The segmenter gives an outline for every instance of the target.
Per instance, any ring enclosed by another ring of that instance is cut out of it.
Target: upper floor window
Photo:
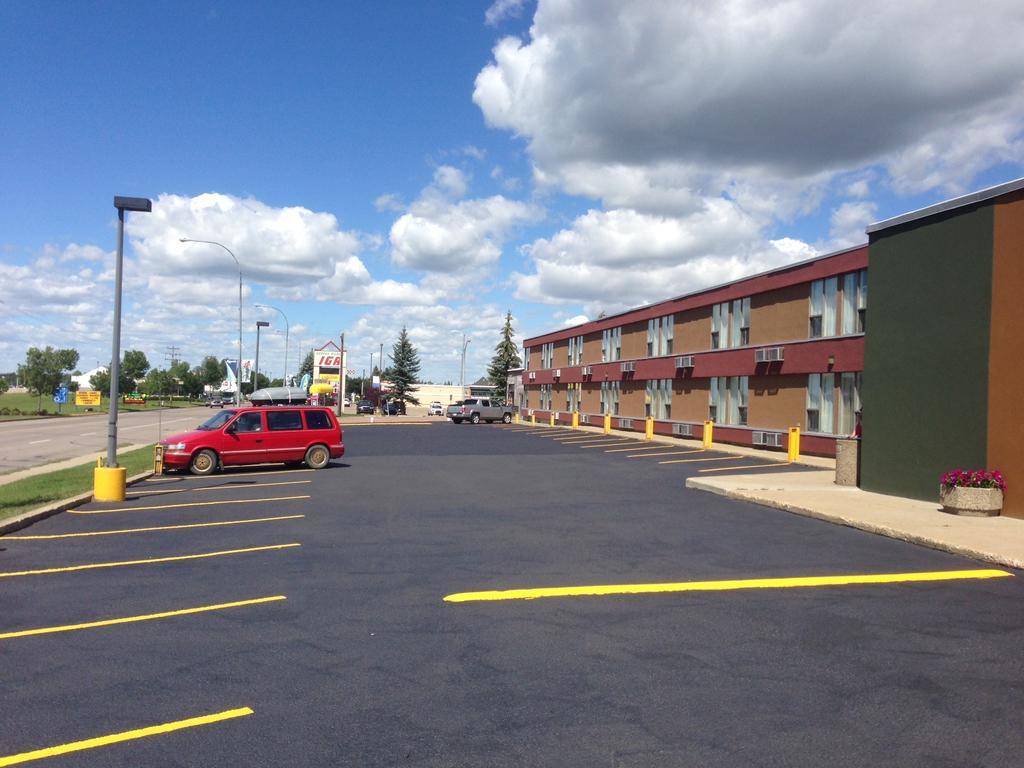
[[[809,338],[815,338],[836,336],[836,303],[838,283],[837,276],[825,279],[812,281],[811,285],[809,319]]]
[[[723,302],[712,306],[712,314],[711,349],[734,348],[749,345],[750,323],[750,296],[730,302]]]
[[[607,329],[602,332],[602,362],[611,362],[621,359],[621,340],[622,330],[620,326],[615,328]]]
[[[728,322],[729,306],[728,302],[713,305],[712,312],[711,349],[717,349],[724,348],[727,341],[728,329]]]
[[[867,269],[857,271],[843,275],[842,320],[842,334],[862,333],[866,330],[867,278]]]
[[[531,348],[524,346],[523,349],[523,360],[525,361],[524,368],[528,370],[530,367],[530,354]]]
[[[746,298],[734,300],[732,304],[730,347],[734,347],[745,346],[749,344],[750,322],[750,297],[744,297]]]
[[[554,342],[542,344],[541,353],[541,368],[545,369],[553,367],[554,347]]]
[[[674,324],[674,315],[669,315],[657,318],[653,318],[648,321],[647,338],[647,356],[652,357],[672,354],[673,348]]]
[[[584,337],[581,334],[580,336],[572,337],[568,340],[568,365],[572,366],[582,364],[583,360],[583,341]]]

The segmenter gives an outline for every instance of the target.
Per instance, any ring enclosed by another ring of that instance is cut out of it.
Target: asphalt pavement
[[[345,426],[346,457],[317,472],[264,467],[201,478],[173,474],[133,486],[123,504],[92,503],[0,538],[0,766],[40,759],[53,766],[615,766],[1003,766],[1016,764],[1024,750],[1024,720],[1019,707],[1022,586],[1019,572],[684,487],[687,479],[726,464],[762,475],[775,469],[769,460],[515,427],[437,424]],[[571,587],[570,595],[495,600],[526,588],[545,596]]]

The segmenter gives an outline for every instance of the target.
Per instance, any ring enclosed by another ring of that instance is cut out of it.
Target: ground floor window
[[[806,431],[811,432],[834,433],[834,400],[835,374],[827,374],[810,374],[808,378],[807,395],[807,412]]]
[[[619,404],[620,382],[610,382],[606,381],[601,383],[601,395],[600,412],[602,415],[606,414],[615,415],[619,415]]]
[[[863,380],[863,373],[859,372],[840,373],[840,394],[841,392],[838,434],[849,435],[853,433],[856,423],[855,413],[861,409],[861,395]]]
[[[566,410],[571,413],[581,410],[582,398],[582,383],[571,383],[567,385],[566,400]]]
[[[709,384],[709,420],[717,423],[731,425],[747,425],[749,376],[738,376],[736,377],[711,377]]]
[[[652,417],[656,419],[671,419],[672,379],[655,379],[646,381],[645,400],[645,416]]]

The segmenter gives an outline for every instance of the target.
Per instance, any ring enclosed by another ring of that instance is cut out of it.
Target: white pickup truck
[[[501,421],[505,423],[511,423],[513,410],[508,406],[500,405],[489,398],[481,398],[477,397],[467,399],[453,410],[450,405],[449,410],[449,416],[454,424],[458,424],[464,421],[469,421],[474,424],[484,421],[490,423],[497,421]]]

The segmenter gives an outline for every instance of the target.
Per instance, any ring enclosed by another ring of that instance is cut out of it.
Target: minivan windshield
[[[233,410],[222,410],[198,426],[196,430],[207,431],[217,430],[222,427],[236,415],[237,411]]]

